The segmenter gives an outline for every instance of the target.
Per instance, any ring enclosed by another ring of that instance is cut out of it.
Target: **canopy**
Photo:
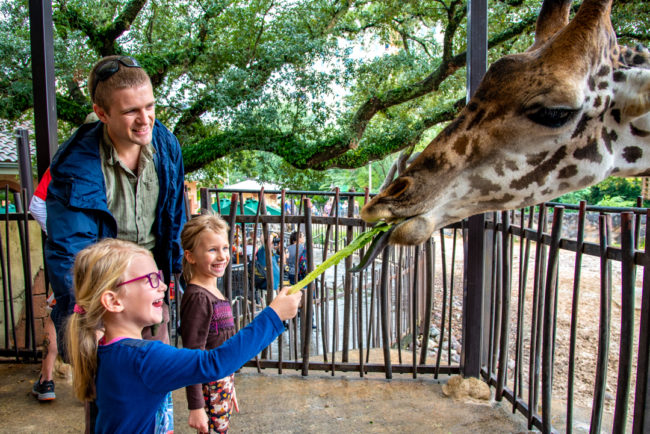
[[[249,197],[244,203],[244,215],[256,215],[258,207],[258,201]],[[221,210],[221,215],[230,215],[230,207],[231,203],[230,199],[225,198],[221,198],[219,203]],[[266,205],[267,215],[280,215],[282,211],[278,208],[270,205]],[[241,215],[241,208],[238,202],[236,213],[236,215]],[[218,208],[216,202],[211,207],[218,213]]]

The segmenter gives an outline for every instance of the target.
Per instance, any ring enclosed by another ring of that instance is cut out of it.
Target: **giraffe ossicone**
[[[418,245],[427,239],[433,231],[454,222],[479,213],[534,205],[599,182],[609,176],[650,176],[650,52],[641,45],[633,48],[619,46],[610,21],[611,0],[585,0],[573,19],[569,22],[570,0],[545,0],[538,18],[535,43],[526,52],[505,56],[491,65],[474,95],[463,110],[400,175],[362,209],[361,217],[368,222],[383,220],[397,224],[389,237],[392,244]]]

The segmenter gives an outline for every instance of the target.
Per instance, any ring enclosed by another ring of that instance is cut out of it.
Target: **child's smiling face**
[[[125,319],[131,321],[139,327],[144,327],[161,323],[163,318],[163,304],[164,296],[167,286],[154,275],[151,280],[145,276],[152,273],[157,274],[159,271],[153,258],[147,255],[139,254],[134,258],[124,274],[123,282],[127,282],[134,279],[138,279],[131,282],[121,285],[119,296],[124,306],[123,312]],[[149,280],[153,283],[159,282],[157,288],[153,288]]]
[[[200,234],[198,242],[195,248],[191,251],[185,251],[186,258],[192,266],[192,280],[203,281],[223,276],[230,257],[230,247],[226,233],[218,233],[211,230],[205,230]]]

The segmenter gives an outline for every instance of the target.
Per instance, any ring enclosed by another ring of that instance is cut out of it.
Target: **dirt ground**
[[[600,280],[600,258],[583,254],[578,292],[574,390],[573,398],[574,412],[574,429],[588,429],[593,401],[597,359],[601,295]],[[556,340],[553,391],[553,426],[563,431],[568,395],[568,373],[571,317],[573,309],[575,253],[561,250],[559,262],[559,272]],[[612,261],[611,277],[612,281],[612,296],[609,351],[603,421],[603,429],[607,432],[614,409],[618,374],[618,361],[621,321],[621,263]],[[517,326],[518,287],[520,246],[517,239],[513,246],[513,262],[511,296],[509,351],[508,387],[512,388],[514,380],[514,363]],[[523,329],[524,343],[523,366],[523,380],[525,385],[529,380],[528,375],[533,305],[534,254],[535,244],[531,243],[530,255],[524,306]],[[642,269],[637,271],[635,290],[635,330],[633,355],[637,353],[642,286]],[[462,242],[457,247],[460,251],[456,259],[454,280],[457,288],[462,288]],[[633,362],[628,414],[630,421],[633,408],[636,371],[636,355]],[[451,238],[444,237],[447,253],[448,275],[451,265],[450,253],[452,246]],[[462,312],[462,298],[460,294],[454,300],[455,312]],[[436,280],[440,281],[441,267],[437,262]],[[456,331],[460,331],[460,315],[458,315]],[[442,300],[438,298],[435,305],[439,307]],[[440,316],[434,308],[434,318]],[[524,389],[524,396],[527,401],[528,392]],[[440,255],[440,247],[437,243],[437,254]]]
[[[456,401],[443,395],[442,386],[444,382],[427,379],[414,380],[409,378],[388,380],[375,377],[361,379],[354,374],[343,378],[338,374],[336,378],[322,374],[311,374],[307,377],[287,372],[281,376],[269,372],[257,373],[254,369],[246,368],[235,377],[241,412],[233,416],[230,433],[262,432],[285,433],[347,433],[362,432],[385,433],[392,432],[415,433],[527,433],[525,422],[521,416],[511,414],[509,406],[492,402]],[[30,394],[31,385],[39,370],[39,365],[1,363],[0,368],[0,433],[74,433],[83,431],[83,406],[73,398],[70,384],[64,379],[56,379],[57,400],[47,403],[39,403]],[[175,432],[179,434],[194,433],[187,425],[184,390],[174,391]]]

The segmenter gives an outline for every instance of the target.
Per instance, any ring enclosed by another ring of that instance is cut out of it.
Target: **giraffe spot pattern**
[[[542,185],[549,173],[554,170],[567,155],[566,144],[557,149],[553,155],[548,159],[542,162],[530,172],[518,180],[514,180],[510,183],[510,187],[517,190],[521,190],[526,188],[534,182],[537,182],[538,185]]]
[[[609,83],[605,81],[598,83],[598,89],[601,90],[605,90],[609,88]]]
[[[494,168],[498,176],[503,177],[505,174],[502,162],[497,162]]]
[[[463,135],[457,139],[454,143],[453,148],[455,152],[459,155],[465,155],[469,143],[469,139],[467,135]]]
[[[545,151],[537,154],[531,154],[527,155],[526,160],[527,164],[532,166],[536,166],[542,163],[548,154],[549,153]]]
[[[627,79],[627,75],[622,71],[618,70],[614,72],[613,77],[613,81],[617,83],[624,83]]]
[[[501,190],[501,186],[492,182],[488,179],[479,175],[469,175],[469,182],[471,187],[476,190],[479,190],[481,195],[488,195],[492,192],[497,192]]]
[[[511,160],[507,160],[505,163],[507,169],[511,171],[516,171],[518,168],[518,166],[516,162]]]
[[[612,109],[611,112],[611,114],[616,123],[619,124],[621,123],[621,113],[620,109]]]
[[[571,137],[572,139],[577,137],[581,135],[585,130],[588,123],[592,118],[589,116],[585,114],[584,113],[582,117],[579,121]]]
[[[570,178],[576,175],[578,172],[577,166],[572,164],[561,169],[558,176],[561,179]]]
[[[471,130],[477,126],[485,115],[485,113],[486,113],[484,109],[480,109],[477,113],[475,117],[469,122],[466,128],[466,130]]]
[[[589,175],[584,177],[579,181],[579,184],[584,185],[589,185],[595,182],[595,178],[593,175]]]
[[[623,158],[629,163],[633,163],[635,162],[642,157],[643,153],[642,149],[636,146],[628,146],[630,147],[625,147],[623,150]]]
[[[591,92],[595,91],[596,85],[596,83],[593,77],[590,76],[588,80],[588,86]]]
[[[609,75],[610,71],[610,67],[607,65],[603,65],[599,70],[597,73],[597,76],[601,77]]]
[[[599,108],[602,104],[602,99],[600,95],[599,95],[595,98],[593,106],[595,108]]]
[[[598,142],[595,138],[591,137],[587,140],[587,145],[581,148],[577,148],[574,152],[573,155],[576,159],[581,160],[588,160],[593,162],[598,163],[602,162],[602,155],[598,151]]]
[[[612,153],[612,142],[616,142],[618,136],[615,130],[612,130],[609,134],[606,129],[607,128],[602,128],[601,132],[601,136],[603,140],[603,142],[607,150],[611,155]]]

